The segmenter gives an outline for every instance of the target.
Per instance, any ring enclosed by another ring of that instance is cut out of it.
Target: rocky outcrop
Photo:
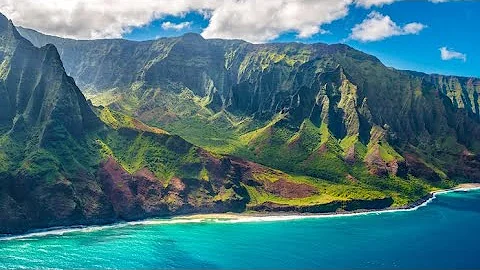
[[[222,196],[222,192],[226,189],[232,188],[234,185],[228,177],[222,176],[218,178],[213,177],[208,181],[193,179],[174,177],[167,183],[155,177],[154,174],[147,169],[143,169],[133,175],[124,170],[113,158],[110,158],[103,163],[99,171],[99,178],[112,205],[116,218],[124,220],[133,220],[148,217],[168,216],[178,214],[213,212],[224,212],[231,211],[240,212],[244,210],[248,198],[242,197],[237,193],[247,195],[245,191]],[[233,169],[224,164],[224,169]]]
[[[51,183],[45,183],[43,178],[19,177],[13,178],[2,178],[2,185],[0,188],[0,234],[11,233],[21,233],[33,229],[60,226],[99,224],[112,223],[115,219],[114,210],[111,205],[108,198],[102,190],[102,186],[96,181],[85,176],[80,176],[77,178],[65,179]]]
[[[406,162],[409,169],[409,173],[414,176],[423,179],[425,179],[432,182],[436,182],[441,181],[441,177],[431,168],[425,165],[426,164],[419,159],[419,158],[414,155],[410,154],[405,154]]]
[[[264,188],[267,192],[271,193],[280,197],[292,199],[295,198],[305,198],[313,195],[318,194],[318,190],[312,186],[307,184],[290,182],[285,179],[280,179],[273,182],[267,182],[264,184]]]

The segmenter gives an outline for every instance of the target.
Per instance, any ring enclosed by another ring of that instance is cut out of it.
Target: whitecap
[[[139,221],[123,222],[110,225],[102,225],[52,228],[47,230],[41,230],[21,235],[0,237],[0,241],[15,240],[28,240],[40,237],[53,236],[61,236],[72,233],[89,233],[103,230],[121,228],[128,226],[164,225],[173,224],[209,223],[245,223],[268,222],[288,221],[306,219],[331,218],[370,215],[374,214],[378,215],[386,213],[403,212],[415,211],[422,207],[425,207],[435,199],[437,195],[453,192],[464,191],[480,190],[480,187],[474,187],[470,188],[461,188],[432,192],[432,196],[420,204],[414,207],[408,208],[391,209],[359,212],[345,213],[305,214],[265,215],[267,216],[230,215],[227,217],[205,217],[201,218],[189,217],[175,217],[167,219],[148,219]]]

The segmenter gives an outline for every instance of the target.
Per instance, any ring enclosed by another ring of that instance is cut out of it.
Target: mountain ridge
[[[301,175],[290,174],[233,156],[214,153],[189,143],[179,136],[148,125],[110,106],[92,106],[77,87],[74,79],[66,74],[61,55],[53,44],[38,49],[18,34],[13,24],[4,17],[0,17],[0,91],[1,117],[5,118],[0,124],[0,234],[21,233],[34,229],[58,226],[104,224],[119,221],[193,213],[267,211],[325,212],[364,209],[381,209],[392,206],[404,205],[423,197],[433,186],[420,181],[414,185],[418,192],[414,194],[401,194],[360,182],[354,185]],[[213,121],[231,121],[230,115],[218,114]]]
[[[3,16],[0,19],[2,25],[8,24],[1,33],[3,39],[10,40],[7,44],[17,49],[2,55],[2,66],[10,65],[10,69],[2,71],[3,79],[2,85],[5,90],[21,81],[20,89],[25,89],[21,95],[15,95],[10,91],[6,92],[8,102],[2,107],[4,119],[7,123],[15,120],[14,125],[19,124],[25,120],[27,125],[35,127],[45,125],[49,122],[59,121],[67,128],[69,132],[79,134],[83,128],[87,128],[91,125],[95,125],[94,115],[80,91],[76,86],[72,78],[66,75],[60,56],[55,48],[52,44],[48,44],[38,49],[30,49],[34,46],[19,34],[13,26],[14,25]],[[58,103],[62,95],[69,95],[64,92],[67,91],[79,98],[78,104],[74,104],[66,109],[62,109],[63,105]],[[79,113],[70,115],[79,115],[80,121],[77,121],[75,126],[68,123],[70,121],[67,112],[72,110]],[[59,80],[55,90],[52,89],[46,90],[47,87],[51,88],[53,86],[50,82],[56,78]],[[45,99],[49,100],[51,103],[45,107],[40,103]],[[28,74],[31,77],[25,78],[24,74]],[[78,122],[83,123],[78,127]],[[35,55],[35,58],[27,55]],[[38,72],[36,68],[42,69]],[[18,72],[21,76],[17,76]]]
[[[94,44],[101,44],[103,49],[98,53],[73,41],[64,50],[62,56],[68,63],[75,59],[76,71],[92,63],[97,77],[82,73],[74,75],[95,103],[107,105],[186,138],[193,143],[220,153],[231,154],[254,160],[266,165],[292,172],[310,171],[324,161],[321,157],[314,165],[306,158],[312,156],[321,143],[312,141],[309,150],[298,148],[298,164],[290,168],[277,150],[294,142],[304,120],[310,120],[324,138],[331,137],[334,160],[342,169],[342,177],[347,177],[351,172],[342,165],[356,149],[340,148],[358,140],[367,152],[360,157],[369,171],[384,175],[385,170],[394,175],[397,169],[390,169],[391,157],[406,155],[411,158],[395,160],[401,168],[405,162],[412,164],[424,164],[438,178],[458,177],[463,165],[451,165],[467,158],[463,153],[478,153],[480,132],[478,123],[480,119],[478,94],[480,87],[479,79],[401,71],[386,67],[375,57],[341,44],[332,45],[287,43],[283,44],[250,44],[242,41],[206,40],[196,34],[185,37],[166,38],[150,42],[151,47],[144,47],[142,42],[123,47],[113,41],[103,40]],[[127,51],[140,56],[125,60],[131,62],[126,69],[119,67],[115,74],[137,74],[123,80],[109,80],[110,68],[117,69]],[[260,132],[262,140],[247,141],[258,136],[247,136],[253,132]],[[277,163],[268,158],[267,152],[274,155]],[[78,60],[79,51],[88,57]],[[479,172],[467,177],[475,180]],[[284,117],[279,123],[275,122],[279,116]],[[381,141],[386,147],[378,146]],[[317,168],[313,174],[320,173]]]
[[[169,37],[160,37],[155,39],[143,40],[133,40],[121,38],[111,39],[79,39],[65,38],[47,34],[41,32],[34,29],[17,26],[16,27],[23,37],[27,36],[27,40],[35,39],[35,36],[42,36],[61,40],[78,41],[86,42],[97,41],[102,41],[117,40],[135,43],[152,42],[160,39],[179,38],[185,35],[196,35],[201,36],[200,34],[193,32],[188,32],[184,34],[179,36]],[[331,43],[317,42],[313,43],[291,42],[280,42],[258,43],[251,43],[247,41],[240,39],[230,39],[210,38],[205,40],[210,40],[217,41],[226,40],[234,42],[241,42],[254,45],[273,44],[286,44],[284,45],[299,44],[306,45],[319,44],[332,46],[346,46],[351,49],[362,52],[359,50],[354,48],[347,44],[343,43]],[[432,73],[408,69],[400,69],[393,67],[387,67],[398,71],[405,72],[414,73],[422,75],[439,75],[448,77],[467,78],[472,78],[477,79],[480,77],[474,76],[458,75],[452,74]],[[37,41],[33,42],[37,47],[48,44],[46,41]],[[374,55],[370,55],[374,57]]]

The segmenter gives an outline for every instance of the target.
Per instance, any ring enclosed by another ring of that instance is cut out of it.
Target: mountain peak
[[[50,131],[49,136],[62,128],[75,137],[97,122],[94,114],[72,78],[68,77],[63,66],[59,53],[53,44],[48,44],[39,49],[35,47],[18,33],[14,25],[4,16],[0,14],[0,55],[4,55],[4,63],[9,66],[4,70],[8,70],[0,81],[2,85],[0,89],[0,102],[1,106],[0,110],[3,129],[15,127],[14,120],[21,116],[29,130],[43,129],[43,138],[47,126]]]
[[[0,36],[4,36],[2,37],[7,41],[13,41],[15,42],[20,41],[20,42],[28,44],[28,46],[31,45],[31,42],[23,37],[17,30],[12,21],[10,20],[1,13],[0,14]]]
[[[49,43],[44,46],[40,48],[40,50],[45,52],[45,57],[50,60],[52,64],[54,63],[58,66],[63,70],[64,70],[63,64],[59,53],[55,45]]]
[[[9,19],[4,15],[1,12],[0,14],[0,30],[4,29],[4,28],[8,27],[8,26],[10,23]]]
[[[188,32],[190,33],[185,33],[182,37],[183,40],[196,41],[203,41],[205,40],[200,34],[192,32]]]

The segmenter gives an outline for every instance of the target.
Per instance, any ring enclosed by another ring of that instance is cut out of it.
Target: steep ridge
[[[340,44],[255,44],[234,40],[206,40],[195,33],[176,38],[164,38],[153,41],[139,42],[111,40],[83,41],[67,40],[46,36],[32,30],[23,29],[22,33],[41,45],[47,41],[56,42],[61,49],[61,56],[72,74],[89,65],[106,79],[111,69],[105,68],[107,64],[117,68],[116,74],[135,74],[135,78],[98,83],[92,77],[77,73],[73,75],[80,83],[87,94],[94,92],[93,101],[136,116],[150,124],[162,127],[199,145],[215,151],[245,157],[279,169],[325,178],[334,181],[347,181],[352,178],[364,179],[373,176],[408,179],[410,176],[438,181],[450,179],[457,181],[478,181],[480,175],[479,158],[480,146],[479,79],[426,74],[387,68],[376,58]],[[292,161],[283,154],[294,149]],[[123,72],[122,61],[128,61],[128,72]],[[121,58],[127,52],[140,57]],[[98,51],[99,44],[109,50]],[[357,164],[363,169],[354,170]]]
[[[120,219],[128,220],[152,216],[199,211],[240,211],[245,208],[247,199],[246,192],[239,182],[241,175],[227,159],[220,160],[195,147],[178,137],[169,135],[163,131],[145,126],[139,121],[105,110],[99,112],[99,119],[69,76],[65,73],[58,53],[53,45],[36,48],[20,36],[10,22],[2,15],[0,26],[2,65],[2,126],[0,149],[1,164],[0,177],[2,184],[0,188],[0,233],[20,232],[33,228],[52,226],[111,222]],[[201,170],[205,177],[210,176],[211,181],[195,180]],[[109,125],[104,125],[100,118]]]
[[[2,27],[7,29],[1,32],[2,45],[3,49],[2,54],[1,88],[4,102],[1,107],[1,123],[5,126],[13,125],[13,131],[17,128],[42,128],[42,136],[48,135],[48,129],[53,129],[55,124],[62,125],[70,134],[79,135],[84,129],[88,129],[98,124],[84,97],[74,83],[72,78],[66,76],[59,55],[53,45],[48,45],[38,49],[34,48],[28,41],[20,37],[12,25],[4,25],[9,22],[2,18]]]
[[[66,75],[58,53],[53,45],[47,45],[41,48],[35,48],[31,43],[20,36],[11,22],[1,14],[0,19],[0,30],[2,71],[0,81],[2,92],[0,100],[2,104],[2,131],[0,135],[0,179],[2,183],[0,190],[1,232],[19,231],[51,222],[61,224],[76,214],[76,198],[72,184],[66,177],[69,173],[88,173],[95,160],[91,157],[84,139],[86,134],[100,128],[102,125],[71,78]]]
[[[32,229],[54,226],[101,224],[122,220],[132,220],[149,217],[167,216],[177,214],[252,210],[318,212],[364,209],[377,209],[409,203],[425,195],[432,186],[419,183],[419,193],[411,196],[377,188],[365,183],[350,185],[335,183],[312,177],[292,175],[238,158],[211,153],[161,129],[149,126],[138,120],[108,107],[94,107],[88,103],[71,77],[67,76],[58,52],[52,44],[37,48],[21,36],[9,20],[0,14],[0,91],[0,118],[0,233],[20,233]],[[197,66],[191,65],[191,71],[196,70]]]

